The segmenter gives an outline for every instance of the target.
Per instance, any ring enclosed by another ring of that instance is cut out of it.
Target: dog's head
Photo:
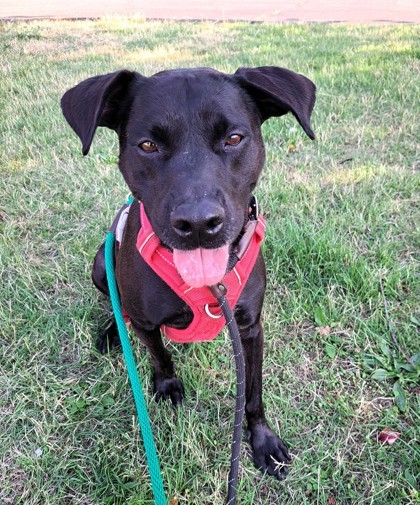
[[[61,102],[64,116],[82,141],[84,155],[88,153],[96,128],[101,125],[115,130],[119,137],[120,148],[119,167],[134,197],[143,201],[145,209],[154,230],[164,244],[174,250],[175,261],[183,262],[188,250],[188,265],[198,258],[204,270],[213,268],[213,263],[227,262],[229,248],[239,236],[247,219],[250,195],[258,180],[265,158],[264,147],[260,131],[261,125],[269,117],[292,113],[310,138],[315,138],[310,126],[310,118],[315,100],[315,85],[304,76],[279,67],[240,68],[231,76],[209,69],[184,69],[161,72],[148,78],[134,72],[124,70],[87,79],[65,93]]]

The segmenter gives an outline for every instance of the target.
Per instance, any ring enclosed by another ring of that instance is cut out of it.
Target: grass
[[[318,140],[310,143],[292,117],[271,120],[263,126],[268,161],[257,192],[269,224],[265,247],[269,281],[264,314],[265,339],[264,392],[268,419],[289,445],[294,458],[288,478],[280,483],[262,475],[252,465],[247,444],[243,446],[239,500],[241,504],[418,504],[418,380],[400,364],[408,364],[392,343],[391,330],[408,357],[418,352],[418,155],[418,27],[407,25],[289,25],[146,22],[140,20],[106,19],[98,21],[9,23],[0,25],[0,57],[3,77],[0,82],[0,278],[0,502],[6,504],[152,504],[149,481],[131,393],[122,356],[116,351],[103,358],[95,350],[95,337],[109,315],[109,307],[90,282],[91,262],[116,211],[128,195],[117,168],[117,139],[110,131],[98,131],[89,157],[82,158],[80,144],[60,114],[59,99],[65,90],[88,76],[127,67],[149,75],[162,69],[183,66],[212,66],[231,73],[239,66],[272,64],[288,67],[310,76],[319,88],[313,123]],[[222,504],[225,496],[235,389],[230,346],[226,334],[207,344],[170,347],[187,393],[183,407],[176,411],[151,399],[150,364],[138,341],[133,343],[143,381],[170,504]],[[401,379],[407,405],[395,404],[393,380],[375,381],[371,374],[385,365]],[[393,446],[378,444],[377,434],[386,426],[402,434]],[[385,318],[384,295],[388,305],[389,319]],[[379,284],[379,272],[383,281],[383,296]]]

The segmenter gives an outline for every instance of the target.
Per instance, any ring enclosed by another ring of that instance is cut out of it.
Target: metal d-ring
[[[222,311],[219,315],[215,315],[211,313],[209,308],[209,304],[206,304],[204,308],[207,315],[212,318],[214,319],[218,319],[222,317],[223,315]]]

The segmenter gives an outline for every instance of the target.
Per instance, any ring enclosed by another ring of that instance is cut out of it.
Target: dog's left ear
[[[264,67],[250,68],[240,68],[235,72],[234,76],[238,81],[241,87],[245,89],[253,99],[257,106],[261,115],[262,121],[274,116],[280,116],[290,112],[294,115],[306,133],[312,139],[316,138],[310,126],[310,118],[315,102],[315,97],[316,88],[313,82],[304,76],[284,68],[269,66]]]

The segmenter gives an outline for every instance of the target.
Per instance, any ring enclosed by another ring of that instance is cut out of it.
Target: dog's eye
[[[148,153],[152,153],[157,151],[158,149],[156,144],[151,141],[145,141],[141,143],[140,142],[139,146],[144,152]]]
[[[226,143],[227,146],[235,146],[239,144],[242,141],[243,137],[242,135],[238,134],[232,134],[231,136],[227,138]]]

